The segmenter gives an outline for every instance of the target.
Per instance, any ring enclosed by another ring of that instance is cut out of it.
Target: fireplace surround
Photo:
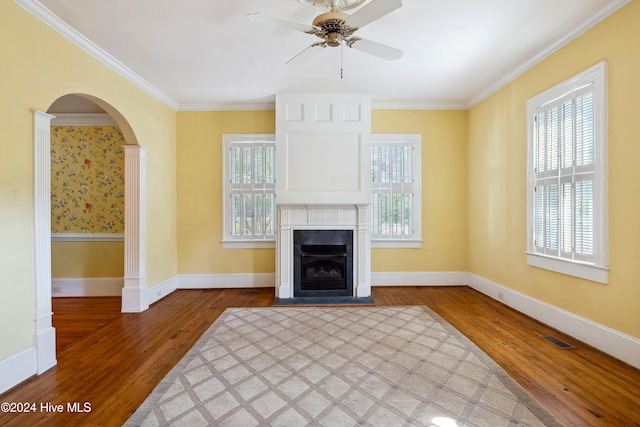
[[[295,236],[300,231],[312,231],[315,236],[325,235],[319,231],[339,231],[351,236],[350,240],[352,244],[350,265],[345,266],[345,276],[352,275],[352,287],[342,295],[359,298],[370,297],[370,243],[368,225],[368,205],[299,205],[277,205],[278,221],[276,253],[276,298],[281,299],[298,297],[295,291]],[[327,274],[331,274],[330,268],[325,268]],[[342,243],[334,243],[339,246],[346,245]],[[326,242],[336,242],[336,240],[326,240]]]

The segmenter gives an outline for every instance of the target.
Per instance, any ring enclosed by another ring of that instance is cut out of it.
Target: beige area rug
[[[128,421],[127,426],[367,426],[419,426],[442,427],[481,426],[551,426],[562,425],[482,351],[448,323],[424,306],[405,307],[306,307],[230,308],[223,313],[180,362],[164,379]]]

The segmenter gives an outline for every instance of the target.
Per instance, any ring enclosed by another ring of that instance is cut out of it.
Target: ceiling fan
[[[311,45],[287,62],[287,66],[302,62],[327,46],[335,47],[344,45],[387,60],[397,60],[404,54],[401,50],[376,42],[354,36],[355,32],[366,25],[388,14],[402,6],[401,0],[372,0],[365,6],[350,15],[341,11],[357,7],[367,0],[298,0],[302,3],[317,9],[330,8],[330,11],[318,15],[313,21],[312,25],[304,24],[258,13],[249,14],[248,19],[253,22],[261,22],[275,25],[296,31],[300,31],[317,36],[322,40]]]

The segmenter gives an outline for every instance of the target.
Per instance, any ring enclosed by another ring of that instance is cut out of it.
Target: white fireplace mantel
[[[276,273],[276,297],[281,298],[294,298],[293,231],[298,230],[353,230],[353,297],[370,297],[370,244],[368,224],[368,205],[370,201],[370,172],[371,98],[370,94],[287,93],[276,95],[276,192],[277,196]]]
[[[370,242],[368,226],[368,204],[301,205],[278,205],[278,223],[276,251],[276,298],[293,298],[293,231],[298,230],[353,230],[354,237],[353,248],[353,265],[354,297],[369,297],[371,293],[370,266]]]

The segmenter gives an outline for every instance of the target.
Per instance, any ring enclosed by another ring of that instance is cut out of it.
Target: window
[[[421,135],[391,135],[373,134],[371,142],[371,235],[373,247],[421,247]]]
[[[606,97],[605,86],[606,65],[602,63],[528,101],[527,107],[529,132],[528,227],[528,261],[531,265],[604,283],[607,281],[606,162]]]
[[[276,221],[275,200],[275,140],[273,134],[265,135],[223,135],[223,154],[224,158],[223,173],[223,210],[224,214],[223,229],[223,243],[225,247],[274,247]]]

